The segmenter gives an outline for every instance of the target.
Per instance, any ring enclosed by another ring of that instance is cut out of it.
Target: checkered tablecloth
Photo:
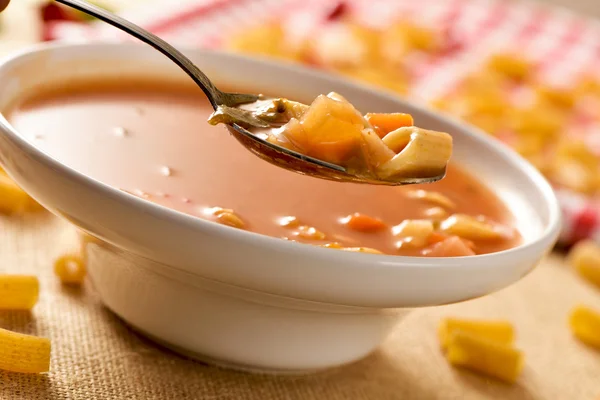
[[[495,0],[346,0],[344,4],[354,16],[367,24],[387,24],[399,17],[444,30],[454,43],[453,51],[436,57],[421,57],[411,61],[415,79],[412,83],[408,96],[412,99],[424,103],[448,93],[468,74],[478,69],[490,54],[505,51],[520,52],[538,64],[542,78],[552,84],[566,84],[581,74],[596,70],[600,63],[600,23],[560,8],[549,7],[536,3]],[[155,0],[120,14],[167,40],[180,45],[216,48],[221,47],[226,38],[244,29],[274,19],[285,21],[288,28],[299,35],[308,34],[328,22],[327,18],[340,1],[336,0],[181,0],[176,2]],[[600,242],[600,206],[597,201],[569,191],[561,190],[557,192],[563,208],[565,221],[560,243],[568,245],[583,238],[597,238]],[[58,21],[48,28],[52,37],[68,40],[130,40],[122,32],[99,22],[85,25]],[[584,132],[589,143],[600,143],[600,131]]]

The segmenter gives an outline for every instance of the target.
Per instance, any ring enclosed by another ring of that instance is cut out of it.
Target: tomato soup
[[[446,178],[434,184],[394,187],[332,182],[301,175],[279,168],[261,160],[246,150],[221,126],[211,126],[206,121],[212,109],[200,90],[192,86],[162,85],[145,81],[104,81],[74,84],[41,91],[16,103],[6,114],[11,124],[37,147],[62,163],[97,180],[152,202],[192,215],[269,236],[337,249],[404,255],[458,256],[495,252],[516,246],[521,238],[512,225],[512,215],[493,193],[457,165],[450,164]]]

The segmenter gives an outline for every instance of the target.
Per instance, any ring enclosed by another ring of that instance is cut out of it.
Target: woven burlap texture
[[[50,215],[0,218],[0,272],[37,274],[41,281],[40,302],[31,313],[0,312],[0,327],[20,332],[48,337],[53,341],[51,372],[43,375],[0,374],[0,399],[54,400],[73,399],[139,400],[230,399],[302,399],[354,400],[419,399],[536,399],[577,400],[596,399],[600,394],[600,353],[585,347],[572,338],[567,325],[567,313],[576,304],[582,303],[600,308],[600,292],[584,283],[556,256],[549,258],[539,268],[516,285],[491,296],[456,305],[416,310],[405,318],[379,351],[364,360],[349,366],[306,377],[284,377],[262,376],[224,370],[185,359],[137,335],[103,306],[89,282],[80,290],[63,288],[52,274],[52,260],[73,244],[73,230]],[[454,370],[447,365],[439,349],[435,333],[440,318],[448,315],[482,318],[507,318],[515,323],[518,333],[518,345],[526,354],[526,368],[517,385],[505,385],[467,372]]]

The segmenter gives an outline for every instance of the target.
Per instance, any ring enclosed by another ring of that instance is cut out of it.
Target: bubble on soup
[[[162,175],[166,177],[170,177],[173,173],[172,169],[170,167],[166,166],[162,166],[159,168],[161,175]]]
[[[127,131],[124,127],[115,127],[113,130],[113,134],[118,137],[124,137],[126,136],[128,132]]]
[[[277,221],[279,225],[283,227],[294,228],[299,226],[300,222],[298,218],[293,216],[283,216],[285,217],[278,218]]]
[[[148,193],[142,190],[138,189],[134,189],[133,192],[136,196],[144,198],[148,198],[151,196]]]
[[[326,235],[314,227],[305,225],[301,225],[303,226],[299,226],[297,232],[295,232],[295,235],[301,238],[309,240],[326,240]]]
[[[435,221],[440,221],[446,219],[449,215],[448,211],[442,207],[436,206],[437,207],[433,207],[426,209],[424,213],[426,217],[427,217]]]

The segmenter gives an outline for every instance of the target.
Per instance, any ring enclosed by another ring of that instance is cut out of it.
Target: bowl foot
[[[216,358],[191,351],[170,343],[151,334],[150,334],[126,321],[117,315],[118,318],[133,331],[160,346],[186,358],[219,368],[253,374],[270,375],[300,376],[311,375],[320,372],[339,368],[359,360],[355,360],[340,366],[326,368],[308,369],[280,369],[264,368],[242,364]],[[368,354],[361,358],[368,356]]]

